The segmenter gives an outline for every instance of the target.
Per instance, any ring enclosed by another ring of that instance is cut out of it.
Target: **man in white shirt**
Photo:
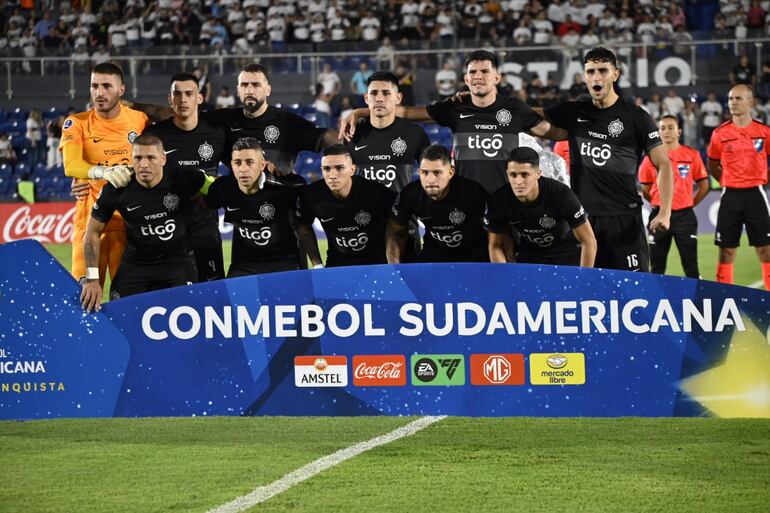
[[[708,144],[711,138],[712,133],[723,121],[723,105],[717,101],[716,93],[710,92],[707,97],[707,100],[702,103],[700,107],[702,122],[702,131],[704,144]]]
[[[679,117],[684,110],[685,104],[683,99],[678,95],[674,89],[669,89],[666,96],[663,100],[664,112],[675,116]]]
[[[452,96],[456,93],[457,80],[458,78],[457,73],[453,68],[451,61],[445,61],[442,69],[437,72],[435,76],[435,82],[439,100],[442,100]]]

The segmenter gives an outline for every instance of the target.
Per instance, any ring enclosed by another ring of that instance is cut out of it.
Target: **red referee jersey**
[[[717,128],[712,134],[707,154],[710,159],[719,160],[722,166],[722,174],[721,183],[723,187],[740,188],[749,188],[767,184],[768,163],[767,159],[770,154],[770,127],[762,123],[755,121],[745,127],[739,127],[729,120]]]
[[[707,178],[708,175],[698,151],[685,145],[680,145],[675,149],[667,153],[669,158],[674,176],[674,184],[672,204],[673,211],[689,208],[693,207],[693,190],[694,182]],[[657,183],[657,172],[649,157],[645,157],[639,169],[639,182],[643,184],[652,184],[651,191],[651,205],[660,206],[660,196]]]

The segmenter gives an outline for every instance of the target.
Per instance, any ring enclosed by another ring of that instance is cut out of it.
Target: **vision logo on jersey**
[[[264,136],[266,141],[271,143],[276,141],[280,137],[280,132],[278,128],[273,125],[269,125],[271,126],[266,127],[264,131]]]
[[[523,385],[525,382],[525,375],[524,354],[472,354],[470,357],[470,364],[471,384],[476,386],[505,385]]]
[[[580,385],[585,384],[586,377],[585,368],[585,357],[583,353],[533,353],[529,355],[530,379],[531,384],[536,385]]]
[[[411,355],[412,380],[411,378],[412,385],[421,386],[459,386],[465,384],[465,359],[463,355],[459,354],[449,354],[445,355]]]
[[[406,152],[407,148],[407,143],[400,137],[394,140],[393,140],[391,145],[391,149],[395,155],[400,156]]]
[[[512,116],[509,110],[505,109],[500,109],[496,114],[496,119],[501,126],[506,126],[512,121]]]
[[[206,142],[199,146],[198,151],[199,156],[204,160],[209,160],[213,157],[214,151],[213,146]]]
[[[753,139],[753,143],[754,147],[757,152],[757,153],[761,153],[763,151],[764,145],[764,139],[760,138],[756,138],[758,139]]]
[[[679,174],[681,178],[686,178],[690,172],[690,165],[688,164],[678,164],[677,169]]]
[[[347,356],[296,356],[294,359],[295,383],[295,387],[344,387],[348,385],[347,368]]]

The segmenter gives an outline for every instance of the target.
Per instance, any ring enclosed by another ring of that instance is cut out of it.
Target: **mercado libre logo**
[[[530,373],[530,382],[534,385],[581,385],[585,384],[586,377],[585,362],[585,357],[583,353],[533,353],[529,355]]]
[[[5,348],[0,348],[0,393],[18,394],[31,393],[65,392],[66,388],[63,382],[49,379],[45,376],[47,372],[45,361],[26,358],[21,355],[17,357]]]
[[[412,377],[411,381],[412,385],[419,386],[460,386],[465,384],[465,357],[461,354],[447,354],[445,355],[411,355],[411,361]]]

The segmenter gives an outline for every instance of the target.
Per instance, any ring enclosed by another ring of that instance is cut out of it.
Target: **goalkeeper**
[[[108,182],[119,188],[127,185],[131,177],[132,141],[151,123],[146,114],[121,105],[120,101],[125,89],[122,70],[112,62],[95,65],[91,72],[90,89],[92,109],[69,116],[64,123],[60,146],[66,175],[89,184],[87,197],[77,202],[72,243],[72,275],[82,282],[86,275],[86,266],[83,251],[83,242],[92,208],[104,184]],[[98,268],[102,287],[107,269],[114,280],[126,243],[125,227],[121,215],[116,212],[108,222],[101,235]]]

